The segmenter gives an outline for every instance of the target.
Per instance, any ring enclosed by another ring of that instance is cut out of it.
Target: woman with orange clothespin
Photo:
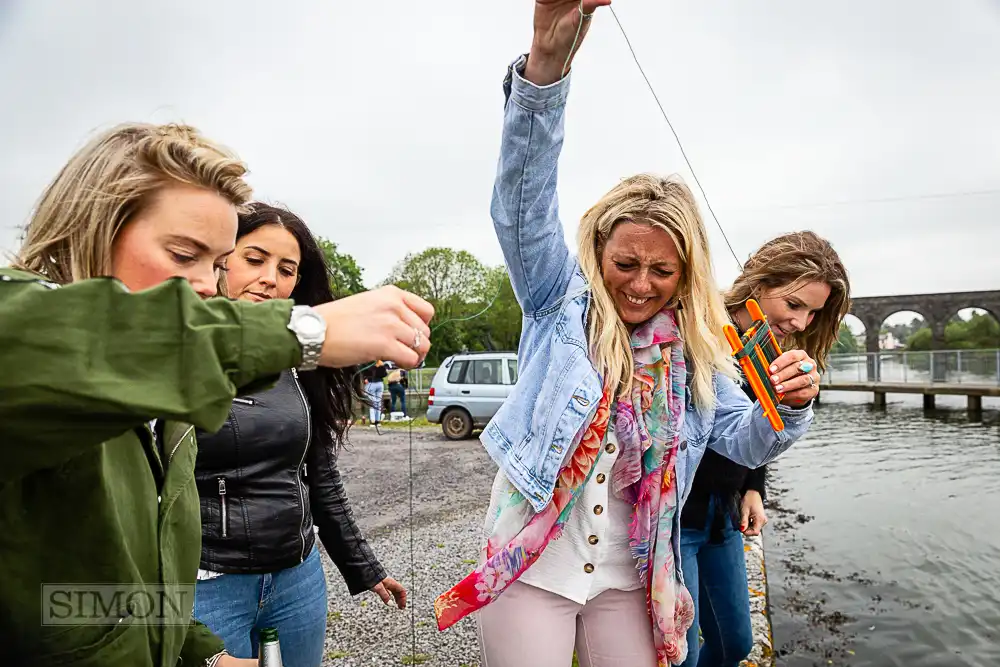
[[[757,401],[774,431],[786,429],[777,405],[812,400],[828,353],[838,338],[840,324],[849,307],[850,286],[845,268],[830,243],[810,231],[787,234],[767,242],[748,261],[724,299],[734,324],[722,328],[747,383],[743,388],[751,400]],[[689,653],[683,667],[725,667],[737,665],[752,650],[753,636],[751,628],[743,536],[757,536],[768,520],[764,511],[766,468],[749,469],[709,449],[700,463],[681,517],[681,548],[683,572],[695,602],[695,620],[688,634]],[[771,362],[782,354],[782,348],[802,355],[798,367],[804,374],[791,381],[770,371]]]

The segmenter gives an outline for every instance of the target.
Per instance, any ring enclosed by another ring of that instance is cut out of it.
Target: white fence
[[[831,355],[828,360],[828,367],[821,379],[821,384],[843,382],[930,383],[939,383],[990,386],[1000,386],[1000,349],[988,350],[957,350],[918,352],[890,351],[875,353]]]

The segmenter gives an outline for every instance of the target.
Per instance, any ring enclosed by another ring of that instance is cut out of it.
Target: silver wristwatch
[[[326,334],[326,322],[314,309],[308,306],[294,306],[292,309],[288,329],[295,333],[302,347],[302,361],[297,370],[308,371],[317,368]]]

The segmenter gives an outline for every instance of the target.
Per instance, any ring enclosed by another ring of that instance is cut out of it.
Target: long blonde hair
[[[676,176],[662,178],[647,174],[640,174],[623,180],[584,214],[580,224],[578,238],[578,260],[590,286],[592,297],[588,327],[588,337],[592,359],[599,371],[605,374],[605,386],[614,387],[619,396],[627,395],[632,385],[633,361],[629,332],[616,311],[614,302],[605,285],[601,271],[601,256],[607,241],[616,225],[629,222],[654,226],[666,231],[674,241],[683,264],[676,292],[669,305],[677,307],[677,319],[684,342],[687,361],[693,368],[692,394],[696,404],[703,409],[714,405],[713,373],[717,372],[734,379],[738,377],[735,363],[722,338],[722,327],[730,320],[714,278],[706,231],[695,201],[688,187]]]
[[[117,126],[94,137],[71,158],[45,190],[36,205],[14,264],[18,268],[40,274],[57,283],[64,284],[93,277],[110,275],[112,267],[112,244],[118,233],[148,202],[159,189],[169,184],[187,184],[216,192],[238,207],[249,201],[252,191],[243,178],[247,168],[233,153],[203,137],[195,128],[176,124],[160,125],[131,123]]]
[[[823,307],[815,316],[804,332],[787,337],[782,347],[786,349],[801,349],[816,361],[820,370],[825,370],[827,355],[838,338],[840,325],[850,308],[850,284],[847,272],[837,253],[828,241],[811,231],[801,231],[780,236],[769,241],[756,251],[744,265],[743,270],[725,296],[726,305],[732,311],[740,309],[750,297],[759,299],[765,289],[779,290],[779,295],[791,294],[806,283],[819,282],[827,284],[832,290]]]

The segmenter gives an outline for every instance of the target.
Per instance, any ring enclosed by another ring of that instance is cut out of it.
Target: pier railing
[[[822,375],[821,385],[849,382],[869,382],[931,384],[936,383],[978,386],[1000,386],[1000,349],[984,350],[956,350],[919,352],[897,351],[887,351],[876,353],[838,354],[829,356],[827,371]]]

